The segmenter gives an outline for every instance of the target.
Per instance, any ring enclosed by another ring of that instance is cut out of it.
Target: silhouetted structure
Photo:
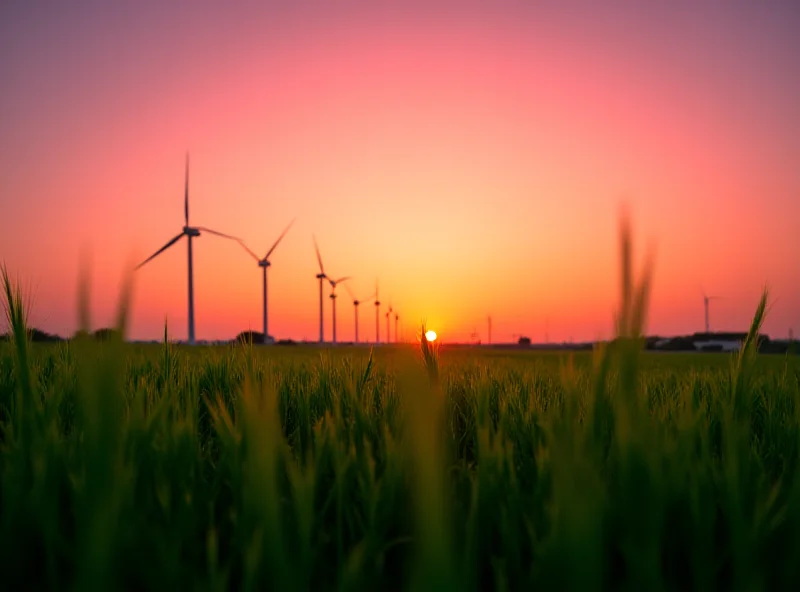
[[[379,334],[379,328],[380,322],[379,324],[380,307],[381,303],[378,296],[378,281],[376,278],[376,283],[375,302],[374,302],[376,309],[376,335],[375,342],[377,345],[380,341]]]
[[[721,299],[723,297],[717,296],[708,296],[704,294],[703,298],[704,300],[705,331],[706,333],[710,333],[709,310],[709,304],[711,300]]]
[[[272,253],[286,234],[293,224],[295,220],[293,219],[281,234],[263,258],[259,258],[243,241],[239,241],[240,245],[257,261],[258,266],[262,268],[263,278],[262,276],[263,294],[263,327],[262,336],[268,335],[267,278],[267,272],[268,268],[271,264],[269,258]]]
[[[376,287],[376,294],[371,297],[367,300],[362,301],[357,298],[347,284],[345,284],[345,287],[353,301],[354,309],[355,331],[355,343],[359,343],[359,335],[358,312],[358,308],[360,304],[366,303],[370,302],[377,297],[377,284]]]
[[[185,236],[187,237],[188,253],[188,340],[190,344],[195,344],[194,301],[192,239],[199,237],[202,231],[242,243],[241,239],[207,228],[189,226],[189,156],[187,152],[186,159],[184,212],[185,222],[182,231],[135,268],[137,270],[166,250]]]

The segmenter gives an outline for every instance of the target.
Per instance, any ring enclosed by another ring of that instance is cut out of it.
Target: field
[[[784,589],[800,578],[800,483],[798,477],[798,360],[766,356],[737,367],[729,355],[640,354],[638,374],[619,374],[619,360],[609,354],[490,354],[441,351],[428,376],[420,352],[407,348],[359,349],[329,350],[233,347],[197,349],[80,344],[35,347],[27,353],[27,373],[20,370],[17,350],[9,343],[0,350],[0,407],[2,411],[2,553],[4,578],[33,588],[266,589],[460,589],[744,589]]]
[[[800,404],[800,361],[797,356],[759,356],[754,343],[768,303],[765,292],[740,355],[643,353],[641,337],[647,286],[632,291],[628,275],[618,316],[618,340],[611,346],[580,354],[439,349],[425,341],[413,347],[348,348],[226,347],[134,346],[116,338],[101,343],[79,338],[63,345],[34,345],[28,341],[22,295],[5,275],[6,310],[14,339],[0,345],[0,567],[9,589],[376,590],[632,590],[791,590],[800,579]],[[117,328],[125,334],[125,299]]]

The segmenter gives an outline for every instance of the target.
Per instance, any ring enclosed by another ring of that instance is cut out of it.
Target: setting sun
[[[425,334],[427,341],[432,342],[436,340],[437,336],[436,332],[432,330],[428,330]]]

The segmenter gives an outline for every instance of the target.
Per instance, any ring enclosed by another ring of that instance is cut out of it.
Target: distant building
[[[718,332],[714,333],[696,333],[690,338],[693,343],[695,348],[700,351],[721,351],[730,352],[739,350],[747,336],[747,333],[725,333]],[[766,338],[766,336],[759,335],[758,340],[760,345]]]

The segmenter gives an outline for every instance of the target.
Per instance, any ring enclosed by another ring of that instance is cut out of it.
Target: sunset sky
[[[630,203],[638,268],[650,243],[657,249],[648,333],[672,335],[703,330],[703,291],[726,298],[711,303],[711,330],[745,330],[766,282],[775,301],[764,328],[773,338],[800,333],[800,11],[797,3],[639,3],[508,2],[408,3],[394,11],[351,1],[345,9],[304,2],[35,2],[8,0],[0,8],[0,257],[32,295],[31,323],[47,331],[69,336],[77,329],[76,289],[81,248],[92,249],[92,328],[111,325],[125,265],[143,260],[183,228],[184,154],[190,152],[190,222],[239,236],[262,255],[293,217],[298,219],[270,260],[270,333],[279,338],[318,338],[318,289],[312,233],[316,235],[328,273],[354,276],[351,287],[362,299],[370,296],[379,277],[381,301],[396,308],[408,338],[424,317],[445,341],[467,340],[474,328],[485,341],[487,313],[493,316],[493,341],[510,341],[515,334],[561,341],[610,337],[619,281],[617,226],[620,203]],[[207,234],[194,241],[196,338],[224,339],[261,326],[261,270],[239,245]],[[174,338],[187,336],[187,254],[184,240],[136,272],[130,338],[158,339],[166,317]],[[337,313],[339,340],[353,339],[353,305],[340,286]],[[360,336],[374,339],[374,306],[361,310]],[[325,298],[326,340],[330,335],[330,300]]]

